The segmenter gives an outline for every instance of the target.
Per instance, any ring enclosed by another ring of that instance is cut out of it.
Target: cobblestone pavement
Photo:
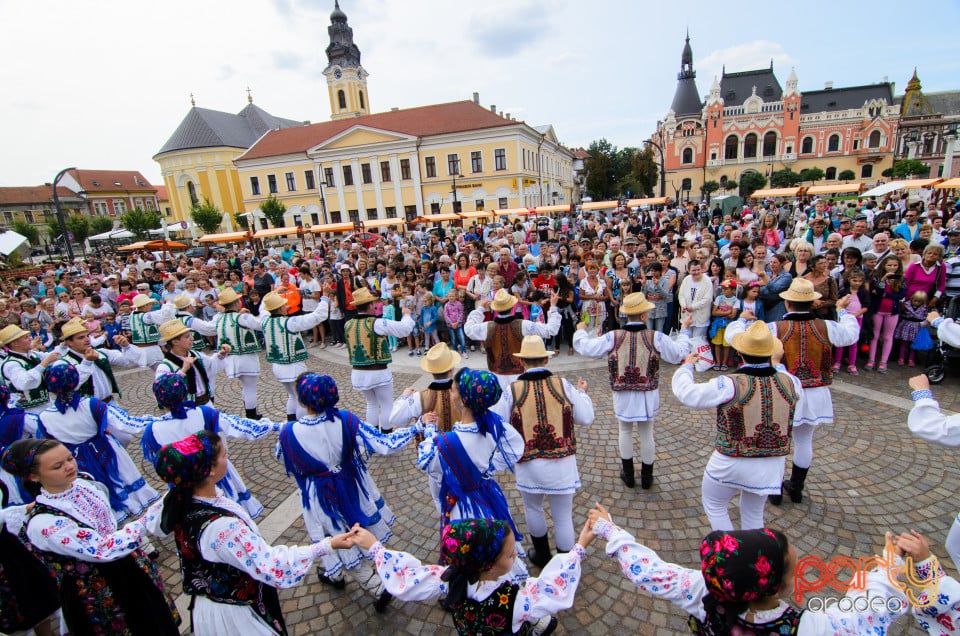
[[[766,524],[785,530],[801,555],[866,557],[881,550],[883,531],[915,528],[929,537],[936,553],[945,558],[943,543],[957,509],[952,502],[959,468],[951,453],[911,437],[906,427],[905,402],[883,398],[910,398],[906,380],[914,370],[891,365],[890,374],[863,373],[857,378],[841,373],[834,394],[836,424],[821,427],[815,442],[815,455],[802,505],[767,506]],[[673,367],[664,365],[661,386],[662,408],[656,424],[657,457],[655,486],[649,491],[625,489],[618,478],[617,427],[602,362],[567,356],[565,351],[550,364],[562,375],[574,378],[579,374],[588,380],[597,413],[593,427],[578,434],[578,457],[583,487],[575,499],[575,522],[579,527],[593,501],[603,501],[618,522],[668,560],[696,568],[698,542],[710,530],[700,504],[700,481],[712,447],[714,413],[680,407],[669,388]],[[300,586],[280,593],[290,634],[455,633],[448,616],[434,603],[393,603],[384,616],[374,612],[371,599],[351,583],[344,592],[322,587],[312,573]],[[559,616],[561,634],[686,634],[685,616],[671,605],[638,592],[604,553],[602,540],[592,545],[574,607]],[[415,466],[416,449],[412,445],[394,457],[374,457],[368,462],[376,482],[398,518],[390,546],[413,553],[424,561],[435,562],[438,538],[436,517],[423,474]],[[297,489],[273,456],[274,439],[257,442],[230,441],[231,458],[265,507],[263,520]],[[364,398],[350,389],[349,372],[343,351],[311,349],[309,368],[331,374],[340,386],[341,406],[364,415]],[[151,372],[138,370],[121,372],[122,405],[135,413],[158,412],[150,390]],[[261,413],[282,420],[287,396],[264,362],[259,392]],[[161,567],[170,591],[177,596],[181,591],[178,561],[171,540],[163,541]],[[423,379],[416,362],[401,351],[395,366],[395,392]],[[238,381],[218,381],[218,405],[229,412],[242,413]],[[525,528],[520,499],[510,474],[499,478],[522,532]],[[945,408],[953,408],[960,380],[950,374],[934,392]],[[283,527],[278,542],[294,544],[308,541],[300,516]],[[892,633],[921,634],[908,620],[901,620]],[[158,487],[153,470],[145,464],[142,472]],[[484,363],[478,352],[466,362],[477,367]],[[735,525],[739,515],[734,502],[731,506]],[[950,574],[954,565],[943,561]]]

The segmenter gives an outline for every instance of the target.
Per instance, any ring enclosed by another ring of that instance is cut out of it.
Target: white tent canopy
[[[4,255],[9,255],[29,239],[11,230],[9,230],[4,232],[0,233],[0,252]]]
[[[879,185],[861,194],[860,197],[872,197],[881,196],[902,188],[904,185],[904,181],[894,181]]]
[[[117,240],[121,240],[133,238],[135,236],[130,232],[122,228],[113,230],[89,237],[88,241],[110,240],[112,239]]]

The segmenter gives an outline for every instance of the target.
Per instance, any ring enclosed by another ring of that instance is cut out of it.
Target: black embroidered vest
[[[517,584],[506,581],[484,601],[478,601],[465,597],[462,603],[453,610],[453,620],[458,633],[463,636],[493,636],[512,633],[513,609],[519,589]],[[532,625],[524,622],[518,634],[525,636],[532,632]]]
[[[798,610],[792,607],[788,607],[779,618],[768,623],[753,623],[739,617],[735,620],[733,628],[729,633],[745,636],[790,636],[797,635],[803,610]],[[693,634],[697,636],[719,636],[720,632],[715,631],[709,624],[705,624],[691,615],[688,619],[688,626]]]

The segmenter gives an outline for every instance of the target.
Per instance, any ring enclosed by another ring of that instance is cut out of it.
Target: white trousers
[[[949,532],[945,545],[947,551],[955,566],[960,570],[960,515],[958,515],[953,524]]]
[[[793,442],[794,446],[793,465],[802,468],[809,468],[812,462],[813,456],[813,440],[815,431],[817,426],[802,424],[793,426]]]
[[[712,530],[730,531],[734,529],[728,510],[728,504],[739,491],[740,497],[741,530],[764,528],[764,507],[767,496],[752,493],[722,484],[712,479],[705,474],[702,481],[702,502]]]
[[[548,499],[554,526],[554,535],[557,551],[568,552],[574,547],[575,539],[572,511],[574,494],[565,494],[547,495],[539,493],[530,493],[521,491],[528,533],[532,536],[540,537],[547,535],[547,524],[544,509],[544,499]]]
[[[302,417],[306,414],[306,410],[299,402],[296,389],[296,381],[291,381],[287,382],[282,382],[282,383],[286,390],[288,395],[286,406],[286,413],[289,415],[296,415],[298,419]]]
[[[381,430],[390,430],[389,416],[393,405],[393,382],[387,384],[368,389],[360,390],[367,402],[366,417],[365,421],[372,426],[379,426]]]
[[[655,444],[653,432],[654,421],[651,419],[646,421],[630,422],[619,420],[619,447],[621,459],[633,459],[634,455],[633,438],[633,427],[637,428],[639,434],[641,446],[640,454],[642,464],[653,464],[655,457]]]
[[[241,384],[241,390],[243,403],[245,409],[254,410],[257,408],[257,386],[258,376],[243,375],[239,377]]]

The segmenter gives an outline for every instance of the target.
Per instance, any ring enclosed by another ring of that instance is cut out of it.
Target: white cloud
[[[707,94],[714,77],[720,78],[725,66],[727,72],[735,72],[767,68],[773,60],[774,70],[781,82],[785,82],[791,66],[796,64],[793,58],[786,52],[781,44],[767,40],[755,40],[742,44],[712,51],[700,60],[695,60],[695,67],[698,72],[698,87],[702,94]]]

